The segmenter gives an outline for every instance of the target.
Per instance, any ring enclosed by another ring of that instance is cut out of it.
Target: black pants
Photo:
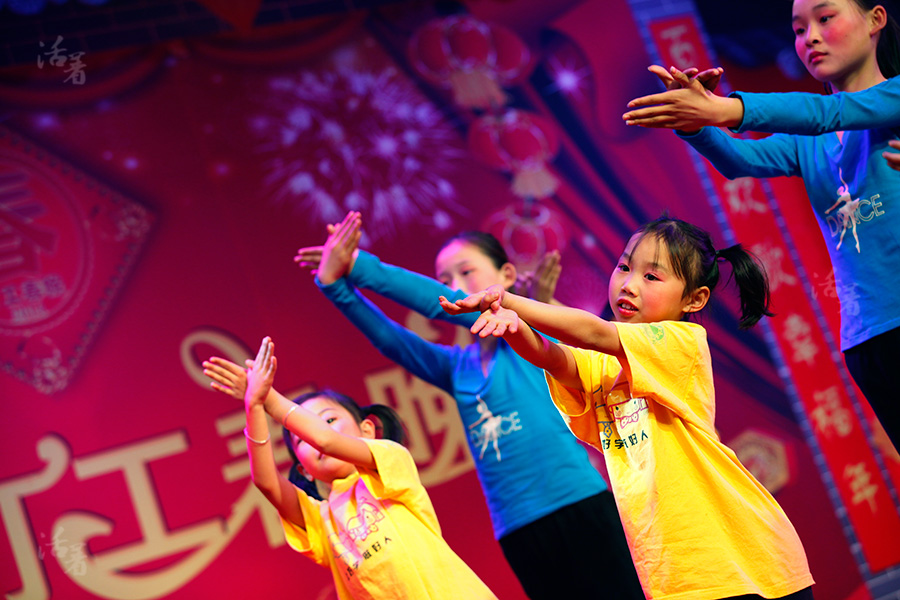
[[[847,366],[854,380],[863,393],[895,447],[900,451],[900,328],[895,328],[847,350],[844,354]]]
[[[806,588],[792,594],[774,599],[772,600],[814,600],[811,588]],[[765,600],[762,596],[756,595],[741,595],[743,596],[730,597],[722,600]]]
[[[507,560],[529,598],[555,600],[563,598],[607,598],[619,600],[645,600],[631,557],[612,493],[607,491],[562,508],[502,537],[499,542]]]

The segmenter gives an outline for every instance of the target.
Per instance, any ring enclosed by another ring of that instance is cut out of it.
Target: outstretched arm
[[[269,393],[276,366],[274,351],[274,343],[267,336],[262,343],[253,369],[248,370],[248,396],[259,402],[259,394],[266,393],[262,397],[263,406],[266,412],[300,439],[322,453],[370,469],[375,468],[375,462],[367,444],[357,437],[345,435],[333,429],[323,418],[301,406],[294,403],[279,393]]]
[[[589,312],[580,309],[543,303],[506,292],[499,286],[492,287],[452,303],[443,297],[438,298],[443,309],[451,314],[479,311],[483,313],[472,327],[472,331],[484,337],[495,334],[490,326],[491,320],[490,314],[498,312],[501,307],[509,309],[529,325],[567,344],[612,355],[622,360],[626,360],[615,325]],[[497,320],[498,328],[502,322]]]
[[[762,93],[734,92],[733,96],[741,99],[745,112],[738,132],[751,131],[805,135],[817,135],[829,132],[874,129],[892,129],[900,127],[900,77],[895,77],[877,85],[855,92],[841,92],[828,95],[804,92]]]
[[[350,254],[344,273],[348,281],[353,287],[370,290],[430,319],[437,318],[468,327],[474,322],[475,316],[467,314],[453,317],[444,312],[433,301],[438,294],[461,299],[465,294],[453,290],[434,279],[396,266],[383,263],[372,254],[356,249]],[[300,248],[294,259],[299,266],[317,275],[320,285],[333,280],[331,275],[319,273],[326,245]],[[329,240],[340,225],[328,225]],[[344,220],[358,218],[360,213],[350,212]]]
[[[546,338],[533,329],[512,310],[501,306],[499,300],[491,301],[494,295],[479,297],[479,305],[483,299],[487,307],[470,330],[481,337],[493,336],[503,337],[514,351],[526,360],[549,373],[556,379],[568,387],[580,389],[581,385],[575,360],[570,349]],[[460,304],[467,305],[465,299],[452,304],[441,296],[441,306],[450,311],[460,308]],[[545,306],[539,302],[530,301]]]
[[[305,528],[305,521],[297,496],[297,490],[278,470],[275,462],[265,408],[265,402],[271,391],[276,367],[275,358],[272,353],[273,348],[269,339],[265,338],[255,361],[249,366],[246,379],[246,392],[244,398],[247,424],[244,432],[247,439],[247,448],[250,461],[252,481],[284,519]]]
[[[727,98],[701,96],[698,75],[685,90],[674,90],[633,100],[628,106],[640,109],[623,115],[624,120],[647,119],[633,124],[693,131],[697,129],[696,125],[719,125],[731,127],[738,132],[751,131],[805,135],[816,135],[836,131],[895,128],[900,126],[900,77],[894,77],[877,85],[855,92],[843,92],[827,95],[803,92],[761,93],[734,92]],[[672,78],[682,86],[686,78],[679,77],[673,70]],[[666,83],[660,67],[650,67]],[[705,124],[702,114],[705,110],[711,111]],[[737,111],[738,104],[742,110],[738,119]],[[702,113],[692,117],[692,110]]]

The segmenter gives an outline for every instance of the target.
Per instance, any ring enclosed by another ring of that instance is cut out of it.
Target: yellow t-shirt
[[[628,361],[625,370],[616,358],[595,351],[573,348],[582,389],[567,388],[547,374],[551,396],[575,435],[604,453],[612,486],[636,568],[648,599],[703,600],[749,594],[771,598],[787,595],[813,585],[803,547],[792,524],[770,493],[745,469],[732,450],[720,442],[714,426],[715,402],[711,361],[704,328],[688,322],[663,322],[651,324],[615,324]]]
[[[287,541],[292,548],[331,570],[339,598],[343,600],[380,599],[496,599],[494,595],[478,577],[453,551],[444,540],[430,499],[420,481],[415,463],[406,448],[389,440],[366,440],[376,462],[377,470],[361,469],[351,477],[334,481],[327,501],[314,500],[298,489],[298,496],[306,524],[305,529],[282,519]]]

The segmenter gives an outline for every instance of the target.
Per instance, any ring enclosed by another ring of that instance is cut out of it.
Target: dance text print
[[[842,172],[839,168],[839,177],[841,184],[836,191],[838,198],[834,204],[825,211],[826,219],[832,237],[839,236],[836,249],[840,249],[844,241],[845,236],[849,229],[852,233],[857,253],[861,252],[860,241],[856,227],[862,222],[867,222],[884,214],[883,205],[879,200],[881,194],[876,194],[868,199],[853,198],[850,192],[849,184],[844,181]]]

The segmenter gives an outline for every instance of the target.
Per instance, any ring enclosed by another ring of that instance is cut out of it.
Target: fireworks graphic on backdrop
[[[259,141],[256,150],[262,156],[265,172],[264,193],[275,202],[291,204],[297,212],[330,224],[340,221],[349,209],[362,211],[368,241],[391,236],[410,223],[427,223],[443,231],[454,223],[449,213],[465,214],[465,210],[456,201],[456,190],[447,177],[464,153],[459,135],[449,124],[442,113],[393,67],[362,67],[362,54],[372,55],[371,46],[362,52],[355,48],[341,50],[319,68],[270,79],[262,105],[263,112],[251,118],[250,128]]]

